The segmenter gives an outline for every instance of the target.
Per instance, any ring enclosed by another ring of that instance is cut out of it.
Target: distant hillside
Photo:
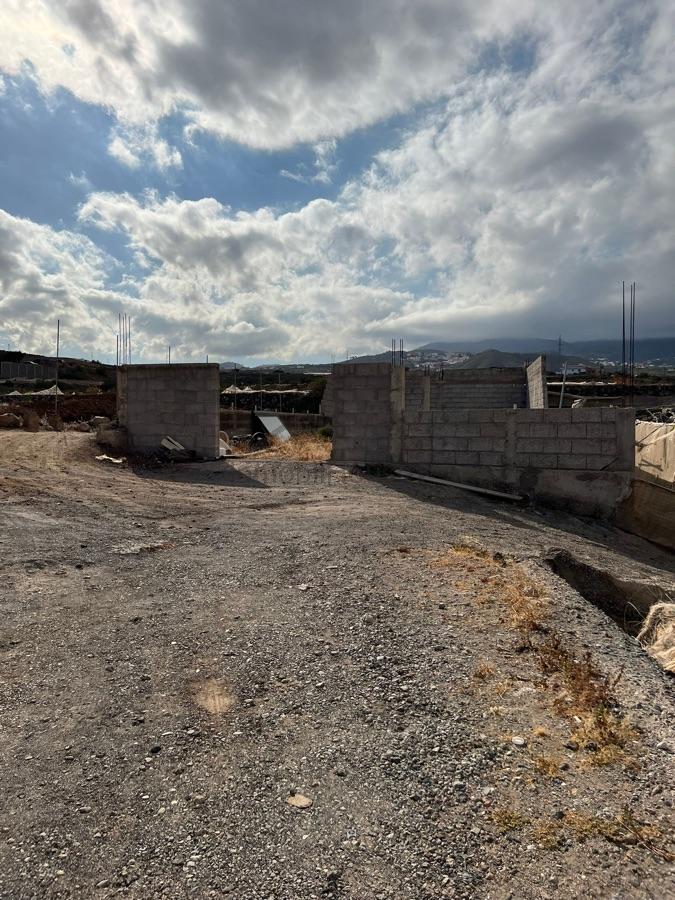
[[[496,350],[508,353],[527,354],[529,358],[543,353],[552,359],[558,352],[558,339],[530,338],[493,338],[480,341],[440,341],[428,343],[417,349],[431,351],[479,353],[485,350]],[[621,340],[603,339],[586,341],[562,342],[562,353],[569,356],[577,356],[587,360],[604,359],[620,361],[622,352]],[[662,338],[649,338],[636,340],[635,348],[636,360],[638,363],[659,361],[666,365],[675,365],[675,336]]]
[[[521,367],[531,362],[540,354],[534,353],[507,353],[493,349],[488,349],[472,356],[466,361],[454,367],[460,369],[510,368]],[[556,353],[546,354],[547,367],[548,371],[558,371],[565,362],[571,365],[589,365],[589,361],[580,357],[563,355]]]

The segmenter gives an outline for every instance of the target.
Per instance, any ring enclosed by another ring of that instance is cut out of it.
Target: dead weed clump
[[[552,779],[560,776],[561,768],[564,761],[562,759],[552,756],[543,755],[533,758],[534,767],[539,774],[546,778]]]
[[[509,808],[496,809],[492,814],[491,818],[501,833],[504,833],[520,829],[529,824],[530,819],[516,810]]]
[[[432,563],[432,567],[438,569],[450,569],[463,588],[471,588],[476,592],[478,604],[484,605],[497,603],[509,609],[509,625],[525,632],[540,631],[543,627],[541,621],[546,612],[547,602],[543,592],[523,571],[520,566],[499,553],[493,554],[482,548],[466,543],[458,543],[437,557]]]
[[[487,680],[495,674],[495,668],[490,662],[481,662],[476,668],[473,673],[473,677],[480,680]]]
[[[272,437],[268,455],[276,458],[307,462],[323,462],[330,459],[332,447],[332,441],[313,432],[295,434],[286,443]]]
[[[637,845],[647,849],[659,857],[668,861],[675,861],[675,855],[662,845],[663,834],[658,827],[639,820],[628,806],[624,806],[619,814],[613,819],[607,819],[574,811],[566,811],[564,818],[564,824],[581,843],[598,835],[618,845]]]
[[[637,731],[617,710],[619,706],[613,696],[613,691],[621,676],[621,672],[612,680],[595,666],[589,652],[577,660],[554,634],[548,639],[537,647],[537,652],[541,668],[545,674],[559,677],[564,687],[564,694],[557,697],[555,706],[560,713],[576,721],[578,725],[571,738],[592,753],[589,761],[594,765],[607,765],[619,761],[633,766],[634,762],[627,752],[627,746],[638,738]]]

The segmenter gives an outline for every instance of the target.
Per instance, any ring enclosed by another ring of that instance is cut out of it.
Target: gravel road
[[[561,514],[517,508],[445,488],[388,477],[366,477],[329,466],[270,460],[187,464],[154,469],[100,463],[90,435],[0,433],[0,897],[148,897],[325,898],[662,898],[675,895],[672,855],[675,744],[673,683],[629,636],[550,571],[541,559],[554,546],[621,571],[674,582],[675,557],[612,529]],[[593,746],[579,746],[558,680],[545,672],[500,603],[501,568],[544,598],[545,620],[574,655],[587,653],[608,676],[622,715],[636,728],[624,758],[600,766]],[[606,823],[631,822],[617,837]]]

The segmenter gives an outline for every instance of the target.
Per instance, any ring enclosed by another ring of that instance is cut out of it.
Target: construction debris
[[[185,447],[177,441],[169,436],[165,436],[160,443],[163,448],[170,451],[185,451]]]
[[[21,418],[18,416],[11,413],[0,414],[0,428],[19,428],[21,425]]]
[[[110,456],[106,454],[102,454],[95,457],[97,461],[107,462],[112,464],[119,465],[123,464],[127,460],[123,457],[119,458],[115,458]]]
[[[638,641],[655,660],[667,671],[675,674],[675,603],[657,603],[652,606],[646,618],[638,635]]]
[[[394,474],[404,477],[427,482],[449,486],[472,492],[474,492],[513,501],[521,501],[524,499],[522,495],[502,492],[493,490],[451,481],[434,477],[397,469]]]

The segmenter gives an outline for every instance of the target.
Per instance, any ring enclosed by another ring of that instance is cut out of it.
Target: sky
[[[118,314],[131,316],[133,361],[162,362],[171,344],[172,361],[313,362],[388,349],[394,337],[410,348],[430,341],[517,337],[580,340],[620,336],[621,280],[638,282],[638,336],[675,336],[675,3],[669,0],[295,0],[5,0],[0,6],[0,348],[52,354],[59,318],[63,354],[114,362]]]

